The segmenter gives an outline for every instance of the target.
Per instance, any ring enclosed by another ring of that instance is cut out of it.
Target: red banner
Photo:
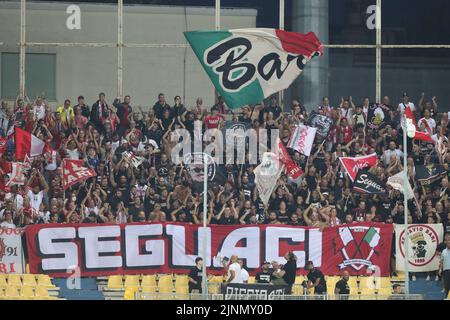
[[[26,228],[26,234],[30,268],[31,273],[44,273],[56,277],[69,277],[76,268],[82,276],[98,276],[120,274],[187,273],[190,268],[195,265],[195,258],[202,255],[204,232],[202,226],[176,223],[132,223],[119,225],[101,224],[63,224],[31,225]],[[305,262],[310,260],[327,275],[337,275],[346,270],[353,275],[365,275],[369,269],[379,269],[380,276],[389,276],[390,257],[393,226],[388,224],[368,223],[361,223],[342,227],[325,228],[322,232],[319,228],[270,225],[228,226],[212,225],[207,228],[207,258],[205,262],[210,274],[224,274],[221,259],[235,254],[242,258],[249,273],[253,275],[260,270],[262,262],[276,260],[283,264],[285,252],[293,251],[297,257],[298,274],[307,273],[304,269]]]
[[[83,167],[84,161],[82,160],[77,160],[63,159],[63,188],[66,189],[76,183],[80,181],[91,177],[95,177],[97,175],[95,170],[89,168]]]
[[[278,137],[278,150],[280,162],[284,164],[285,166],[286,172],[292,179],[296,179],[303,174],[303,170],[292,160],[284,145]]]
[[[344,168],[351,179],[353,181],[354,181],[359,170],[367,167],[371,167],[376,166],[377,162],[377,157],[376,153],[372,153],[374,154],[364,156],[356,157],[338,157],[341,162]]]

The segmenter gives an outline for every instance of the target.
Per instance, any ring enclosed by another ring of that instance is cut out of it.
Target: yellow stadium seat
[[[173,286],[173,276],[171,275],[159,275],[158,280],[158,287],[163,286]]]
[[[26,265],[26,273],[28,274],[32,273],[30,271],[30,267],[28,263]]]
[[[158,287],[154,286],[142,286],[141,289],[142,293],[154,293],[156,292],[156,288]]]
[[[210,283],[223,283],[223,276],[213,276],[208,280],[209,282]]]
[[[175,278],[175,287],[179,287],[188,286],[189,280],[188,276],[186,275],[176,275]]]
[[[136,287],[128,286],[130,287],[126,287],[124,294],[124,300],[135,300],[135,294],[140,290],[138,289],[140,288]]]
[[[156,275],[142,275],[142,279],[141,284],[142,287],[156,287]]]
[[[390,288],[381,288],[377,289],[377,295],[390,296],[392,293],[392,289]]]
[[[14,285],[8,285],[5,290],[5,294],[4,294],[6,298],[19,298],[20,296],[19,291],[19,287]]]
[[[49,276],[44,274],[40,274],[38,275],[37,276],[37,285],[39,286],[43,286],[47,288],[54,288],[56,287],[54,284],[53,285]]]
[[[4,274],[0,274],[0,286],[7,286],[6,275]]]
[[[356,276],[350,276],[348,282],[348,284],[352,292],[355,292],[358,288],[357,280],[358,280]]]
[[[108,279],[107,288],[110,289],[114,290],[123,289],[122,275],[112,275],[108,277]]]
[[[139,289],[139,275],[126,275],[125,277],[125,281],[124,286],[125,288],[132,287],[138,287]]]
[[[375,289],[373,288],[364,288],[360,289],[360,295],[366,296],[371,296],[375,295]],[[366,297],[363,298],[366,299]],[[369,298],[371,297],[367,297]]]
[[[376,277],[375,280],[375,288],[379,289],[380,288],[391,288],[392,286],[391,279],[388,277]]]
[[[359,288],[362,289],[366,289],[366,288],[370,289],[374,289],[375,287],[375,278],[372,276],[365,276],[359,278]]]
[[[255,276],[249,276],[248,283],[251,284],[255,284],[256,282]]]
[[[38,298],[45,298],[43,299],[49,298],[49,295],[48,290],[46,286],[37,286],[35,289],[35,296]]]
[[[37,286],[37,281],[36,283],[35,275],[33,274],[24,274],[23,277],[23,285],[26,286],[30,286],[34,287]]]
[[[33,286],[25,285],[21,287],[21,296],[22,298],[31,299],[35,297],[34,288]]]
[[[17,274],[8,274],[8,285],[18,286],[22,286],[21,275]]]
[[[210,282],[208,284],[208,293],[212,294],[216,294],[220,293],[221,286],[220,283]]]
[[[297,296],[301,295],[304,295],[304,289],[301,284],[298,283],[293,285],[293,295]]]
[[[301,283],[307,279],[302,275],[298,275],[300,276],[296,276],[295,280],[295,284],[303,284]]]
[[[178,294],[187,294],[189,293],[188,286],[176,286],[175,288],[175,292]]]

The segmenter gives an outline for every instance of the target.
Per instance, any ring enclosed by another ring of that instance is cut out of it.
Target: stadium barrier
[[[268,297],[264,297],[260,295],[238,294],[240,295],[229,295],[226,297],[222,294],[209,294],[205,295],[201,294],[155,293],[149,293],[135,292],[135,300],[251,300],[255,301],[276,300],[424,300],[423,295],[419,294],[401,295],[357,295],[359,294],[351,295],[338,295],[340,296],[332,295],[280,295]]]

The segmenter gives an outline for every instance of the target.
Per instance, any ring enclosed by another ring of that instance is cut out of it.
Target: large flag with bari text
[[[287,88],[300,74],[306,65],[314,56],[322,54],[322,45],[314,33],[303,34],[275,29],[263,28],[247,28],[218,31],[193,31],[184,33],[195,54],[217,90],[224,99],[228,107],[236,108],[249,104],[259,103],[272,94]]]

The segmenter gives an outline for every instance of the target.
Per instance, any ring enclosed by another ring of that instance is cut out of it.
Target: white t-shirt
[[[405,105],[410,108],[413,113],[415,110],[415,106],[413,102],[410,102],[404,105],[404,103],[403,102],[399,104],[398,108],[400,112],[403,112],[404,110]]]
[[[240,267],[239,263],[235,262],[230,265],[228,271],[228,280],[231,276],[231,272],[229,271],[233,270],[235,272],[235,276],[233,280],[229,283],[242,283],[241,274],[241,265]]]
[[[15,224],[11,223],[6,222],[8,221],[2,221],[4,222],[0,223],[0,227],[16,228]]]
[[[432,135],[434,130],[436,127],[436,123],[434,119],[432,118],[427,119],[424,117],[418,120],[417,126],[420,128],[421,124],[425,122],[425,127],[430,135]]]
[[[84,212],[85,217],[89,216],[90,213],[93,212],[98,216],[99,210],[97,206],[96,206],[93,208],[85,207]]]
[[[242,268],[241,267],[241,271],[240,275],[242,282],[243,283],[247,283],[249,279],[249,274],[246,269]]]
[[[343,108],[339,109],[341,110],[341,117],[345,117],[346,118],[348,123],[352,123],[353,111],[350,107],[347,109]]]
[[[48,211],[45,212],[39,211],[38,216],[40,219],[41,217],[44,223],[49,223],[50,219],[50,212]]]
[[[52,162],[48,163],[45,168],[45,169],[49,171],[53,171],[57,169],[57,155],[56,151],[53,150],[51,153],[51,156]]]
[[[391,158],[392,156],[396,156],[396,158],[400,160],[401,157],[403,157],[403,152],[398,149],[393,149],[395,150],[386,149],[388,150],[385,150],[382,157],[385,164],[388,165],[390,164]]]
[[[45,115],[45,109],[44,105],[39,106],[35,105],[34,107],[33,105],[33,111],[36,116],[38,120],[44,119]]]
[[[70,159],[73,160],[79,160],[79,152],[77,148],[73,149],[74,150],[67,149],[67,154],[68,154]]]
[[[30,191],[29,189],[28,194],[27,194],[30,200],[31,206],[36,212],[39,212],[40,208],[44,195],[44,191],[40,191],[38,194],[34,194],[31,189]]]

